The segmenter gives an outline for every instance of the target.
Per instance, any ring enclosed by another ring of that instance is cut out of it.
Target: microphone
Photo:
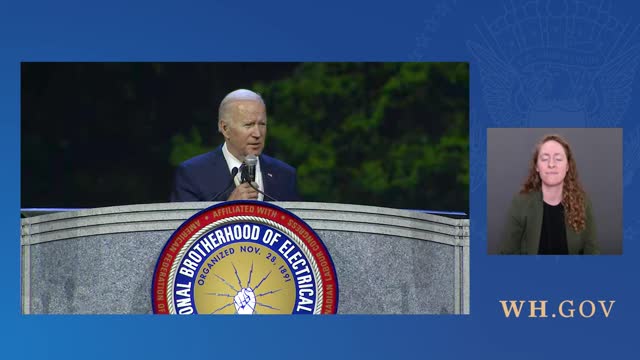
[[[255,182],[256,168],[258,160],[257,156],[253,154],[251,154],[246,156],[245,160],[246,168],[246,175],[244,180],[250,183]]]
[[[246,182],[255,190],[266,198],[268,198],[274,201],[278,201],[278,200],[260,190],[253,185],[255,181],[256,172],[256,168],[258,160],[257,156],[253,154],[245,156],[245,161],[242,167],[241,178],[242,176],[242,182]]]
[[[209,201],[216,201],[219,196],[224,194],[235,184],[234,181],[235,176],[237,175],[239,170],[238,169],[237,167],[234,167],[231,172],[231,180],[228,186],[222,191],[214,195]],[[223,201],[225,200],[227,199],[223,199]]]

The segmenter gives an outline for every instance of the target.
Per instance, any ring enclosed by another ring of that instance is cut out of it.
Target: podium
[[[45,214],[21,219],[21,291],[22,311],[26,314],[152,314],[151,299],[152,277],[159,254],[172,233],[188,218],[213,203],[187,202],[118,206]],[[324,242],[333,260],[337,272],[339,291],[338,314],[469,314],[469,221],[415,211],[356,205],[302,202],[278,202],[277,205],[295,214],[312,227]]]

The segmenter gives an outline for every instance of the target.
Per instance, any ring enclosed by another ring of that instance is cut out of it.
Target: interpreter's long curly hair
[[[541,191],[541,180],[540,176],[536,170],[537,161],[540,149],[543,144],[549,141],[555,141],[562,145],[566,153],[568,164],[568,169],[563,184],[562,204],[565,211],[565,221],[573,230],[579,233],[586,227],[586,217],[585,200],[586,196],[582,186],[579,180],[576,163],[570,147],[567,141],[559,135],[555,134],[545,135],[537,144],[532,158],[530,164],[529,174],[519,193],[523,194],[535,191]]]

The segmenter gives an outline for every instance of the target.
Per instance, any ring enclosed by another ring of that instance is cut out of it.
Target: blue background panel
[[[631,357],[637,337],[638,309],[637,305],[640,222],[639,194],[640,144],[638,69],[640,43],[638,5],[631,1],[479,1],[437,0],[433,1],[398,1],[375,5],[365,1],[308,3],[280,2],[189,1],[179,4],[115,1],[93,4],[77,1],[39,2],[27,1],[4,4],[0,17],[0,73],[1,155],[5,167],[2,227],[5,231],[0,268],[6,277],[2,306],[3,358],[175,358],[184,356],[274,358],[403,358],[474,358],[491,353],[495,359]],[[243,318],[231,317],[87,316],[20,316],[19,244],[20,170],[20,61],[234,61],[469,61],[471,72],[470,116],[471,162],[471,316],[344,316],[304,318],[285,316]],[[619,127],[623,128],[624,226],[623,255],[591,257],[503,257],[486,255],[486,128],[491,127],[525,127]],[[499,299],[547,300],[554,305],[565,299],[616,300],[609,319],[599,315],[589,319],[552,319],[504,318]]]

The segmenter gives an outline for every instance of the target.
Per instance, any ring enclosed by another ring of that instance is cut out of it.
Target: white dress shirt
[[[222,148],[223,155],[227,163],[229,169],[229,173],[231,173],[234,167],[237,167],[239,171],[241,164],[243,163],[228,151],[226,141]],[[258,185],[258,190],[264,191],[263,180],[260,165],[260,161],[258,156],[255,172],[255,181]],[[236,187],[240,184],[241,178],[240,170],[237,174],[234,179]],[[258,201],[263,201],[264,195],[259,192],[258,197]]]

